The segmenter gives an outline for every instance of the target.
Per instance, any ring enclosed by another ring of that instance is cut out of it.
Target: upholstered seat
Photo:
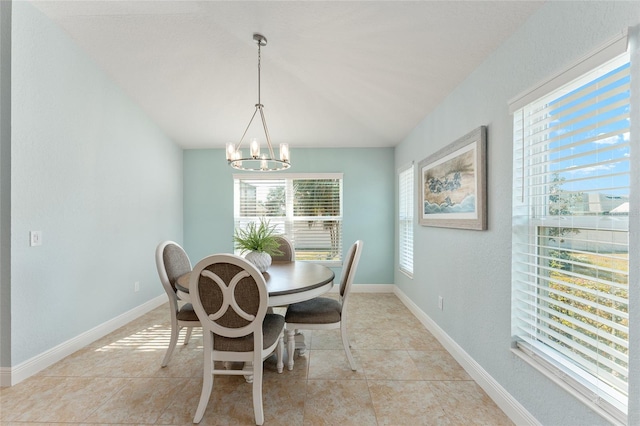
[[[339,300],[324,297],[320,297],[289,305],[285,317],[286,325],[288,358],[287,367],[290,371],[294,366],[295,335],[298,329],[317,330],[334,329],[339,328],[346,356],[353,371],[357,370],[355,362],[351,353],[347,333],[346,309],[351,286],[357,267],[364,242],[358,240],[351,247],[345,257],[339,292]]]
[[[291,323],[307,324],[311,323],[326,324],[340,322],[342,306],[338,300],[322,297],[318,297],[310,300],[294,304],[289,306],[286,315],[286,320]]]

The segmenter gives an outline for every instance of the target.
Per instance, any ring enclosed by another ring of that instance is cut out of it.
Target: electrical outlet
[[[442,296],[439,296],[438,301],[438,306],[440,310],[443,310],[443,302],[444,300]]]
[[[136,281],[134,284],[134,291],[137,292],[140,290],[140,285],[139,281]]]
[[[30,246],[41,246],[42,244],[42,232],[40,231],[30,231]]]

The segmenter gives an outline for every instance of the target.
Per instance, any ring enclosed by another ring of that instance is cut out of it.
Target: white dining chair
[[[261,426],[264,421],[262,394],[263,360],[275,351],[277,355],[277,369],[280,374],[283,369],[283,354],[284,316],[267,313],[268,301],[268,293],[264,276],[250,263],[243,258],[232,254],[215,254],[207,257],[197,263],[191,274],[189,286],[193,305],[203,327],[203,344],[204,362],[202,391],[193,422],[198,423],[202,420],[212,392],[215,375],[252,375],[253,406],[256,424]],[[233,362],[245,362],[245,370],[215,369],[214,361]]]
[[[279,243],[278,249],[283,254],[276,255],[272,255],[272,261],[285,261],[290,262],[295,260],[295,250],[292,242],[286,236],[280,235],[276,237]]]
[[[340,329],[343,346],[352,371],[357,370],[348,339],[347,328],[346,311],[350,290],[363,247],[363,242],[359,239],[350,248],[345,258],[339,290],[339,300],[326,297],[318,297],[305,301],[289,305],[285,316],[287,340],[287,350],[288,354],[287,369],[292,370],[294,365],[295,335],[299,329],[314,330]]]
[[[182,328],[186,328],[186,332],[184,343],[186,346],[190,339],[193,327],[201,327],[201,325],[191,303],[187,303],[180,301],[176,291],[175,283],[179,277],[191,271],[191,264],[189,258],[183,248],[173,241],[164,241],[157,246],[155,256],[158,275],[169,300],[169,304],[171,324],[171,333],[169,346],[161,363],[161,367],[166,367],[177,344],[179,333]]]

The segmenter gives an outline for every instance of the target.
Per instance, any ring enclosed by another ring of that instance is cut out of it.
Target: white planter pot
[[[268,268],[271,264],[272,260],[271,256],[265,252],[261,252],[251,251],[245,255],[245,259],[250,262],[261,272],[266,272]]]

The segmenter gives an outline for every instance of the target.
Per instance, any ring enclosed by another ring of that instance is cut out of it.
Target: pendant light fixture
[[[254,33],[253,40],[258,44],[258,101],[255,106],[255,110],[238,144],[227,143],[226,148],[226,157],[229,165],[235,169],[249,171],[275,171],[288,169],[291,165],[290,160],[289,146],[285,143],[280,144],[279,158],[275,157],[268,130],[263,110],[264,106],[261,102],[260,91],[261,47],[267,45],[267,38],[260,34]],[[259,141],[254,138],[250,141],[249,148],[249,156],[244,157],[242,153],[242,143],[247,132],[258,112],[259,112],[267,144],[267,153],[261,153]]]

